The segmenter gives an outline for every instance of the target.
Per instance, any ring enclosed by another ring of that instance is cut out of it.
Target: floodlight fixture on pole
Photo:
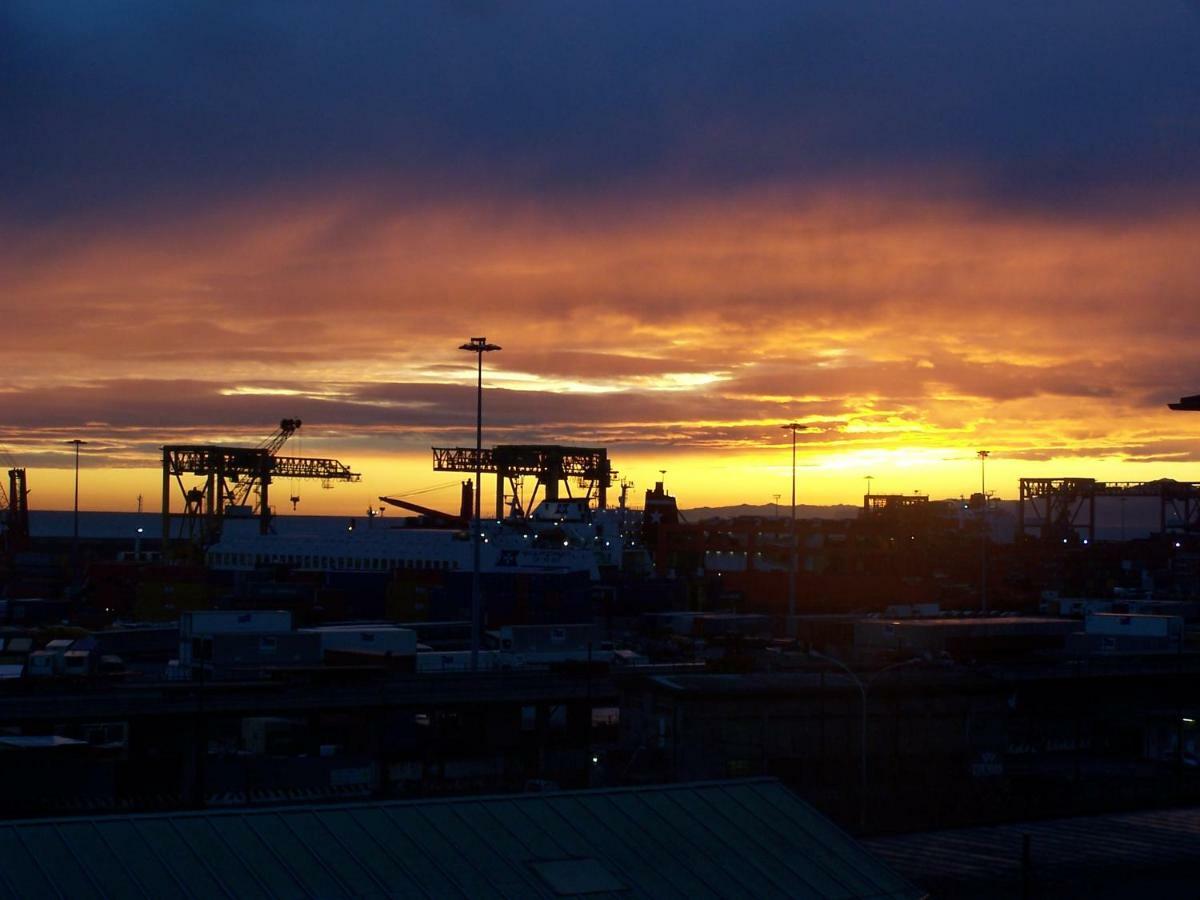
[[[981,567],[980,590],[980,603],[982,612],[987,612],[988,608],[987,582],[988,566],[988,500],[986,490],[986,462],[991,452],[987,450],[979,450],[976,454],[980,461],[981,467]]]
[[[859,744],[860,754],[859,791],[859,829],[865,832],[868,822],[868,696],[870,688],[879,677],[888,672],[923,662],[922,658],[912,658],[892,663],[874,672],[871,677],[865,680],[838,658],[813,650],[808,650],[808,656],[835,666],[845,673],[859,691],[860,699],[860,737]]]
[[[475,353],[477,357],[477,401],[474,500],[474,514],[472,522],[473,563],[472,576],[471,631],[471,671],[477,671],[481,636],[481,592],[480,555],[482,448],[482,361],[484,353],[502,350],[500,346],[488,343],[486,337],[472,337],[468,343],[460,345],[458,349]]]
[[[791,432],[792,437],[791,476],[791,507],[788,599],[787,636],[792,638],[796,636],[795,608],[796,602],[797,537],[796,532],[796,432],[808,427],[794,421],[780,427]]]
[[[74,492],[73,515],[72,562],[72,592],[78,591],[79,585],[79,521],[78,517],[79,509],[79,450],[80,446],[89,444],[86,440],[72,439],[64,442],[74,446]]]

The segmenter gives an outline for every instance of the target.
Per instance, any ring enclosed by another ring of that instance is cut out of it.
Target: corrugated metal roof
[[[779,783],[770,778],[655,787],[453,799],[0,823],[0,897],[69,896],[73,898],[182,896],[256,898],[309,897],[564,897],[716,897],[917,898],[920,893]]]

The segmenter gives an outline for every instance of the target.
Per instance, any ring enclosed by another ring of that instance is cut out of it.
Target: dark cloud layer
[[[740,188],[756,183],[824,184],[829,178],[951,176],[985,190],[995,200],[1043,205],[1107,198],[1140,188],[1135,197],[1194,187],[1200,170],[1200,16],[1188,3],[1078,0],[1056,3],[965,3],[961,0],[731,3],[713,0],[690,4],[602,3],[188,3],[13,0],[0,8],[0,203],[10,219],[156,203],[187,204],[264,189],[294,189],[335,178],[408,194],[501,185],[518,190],[590,192],[656,184],[659,191]]]
[[[469,334],[486,334],[506,347],[488,360],[487,441],[600,443],[695,479],[696,491],[768,489],[786,450],[779,422],[804,421],[801,462],[857,491],[861,476],[963,459],[962,475],[974,480],[973,447],[990,446],[999,467],[1150,463],[1167,468],[1200,456],[1191,420],[1166,412],[1165,402],[1200,389],[1196,360],[1200,163],[1200,18],[1195,3],[1106,0],[982,4],[952,0],[650,4],[447,2],[122,2],[13,0],[0,6],[0,309],[9,328],[6,383],[0,390],[0,440],[22,459],[67,471],[66,439],[86,436],[91,464],[144,470],[154,491],[154,461],[162,442],[258,442],[283,415],[305,419],[305,451],[363,459],[387,473],[394,454],[423,471],[429,446],[473,439],[473,361],[455,349]]]

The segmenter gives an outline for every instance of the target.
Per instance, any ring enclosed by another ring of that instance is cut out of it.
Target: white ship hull
[[[473,547],[469,531],[385,526],[377,519],[371,527],[359,526],[328,532],[261,534],[255,521],[227,521],[221,539],[206,551],[207,566],[216,571],[250,571],[267,566],[285,566],[297,571],[389,573],[404,570],[472,571]],[[480,567],[483,572],[512,573],[586,572],[596,580],[604,567],[620,565],[623,544],[613,518],[571,509],[569,504],[560,504],[564,517],[553,518],[554,509],[541,510],[529,521],[498,523],[491,519],[481,524]],[[566,518],[574,511],[575,519]]]

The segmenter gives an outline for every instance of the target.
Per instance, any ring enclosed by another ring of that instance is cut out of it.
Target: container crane
[[[171,535],[171,483],[173,478],[184,500],[183,529],[194,539],[206,543],[217,538],[225,517],[253,514],[259,519],[261,532],[268,533],[272,516],[269,500],[269,487],[274,478],[316,479],[326,483],[359,481],[361,476],[336,459],[280,456],[276,453],[301,426],[300,419],[283,419],[276,431],[256,447],[228,447],[217,445],[167,445],[162,448],[163,495],[162,504],[163,546],[167,548]],[[188,488],[183,483],[184,475],[196,475],[205,478],[203,486]],[[252,494],[257,497],[252,509],[249,505]]]
[[[552,445],[500,445],[493,448],[483,448],[477,453],[476,448],[432,448],[434,471],[495,473],[496,477],[496,519],[505,516],[505,481],[513,482],[513,491],[517,493],[516,480],[524,476],[536,477],[535,486],[524,511],[527,517],[535,507],[538,488],[544,489],[544,500],[558,501],[560,482],[565,485],[570,497],[571,479],[578,479],[586,488],[585,498],[599,509],[607,508],[607,492],[617,472],[611,468],[606,449]]]
[[[29,540],[29,522],[28,493],[25,468],[15,467],[8,470],[9,485],[8,492],[0,483],[0,506],[2,506],[2,517],[0,523],[3,527],[4,549],[10,553],[27,548]]]

